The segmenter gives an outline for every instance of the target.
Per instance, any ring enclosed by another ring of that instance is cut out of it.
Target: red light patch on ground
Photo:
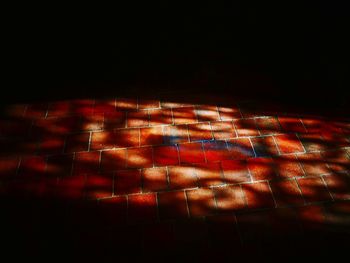
[[[189,248],[219,255],[225,255],[233,244],[243,250],[249,247],[253,251],[258,247],[255,243],[267,243],[282,237],[293,237],[298,244],[299,225],[305,233],[312,230],[334,227],[333,231],[343,230],[348,223],[350,191],[350,173],[349,122],[340,120],[332,121],[321,118],[287,115],[277,112],[265,116],[263,112],[251,110],[242,112],[234,105],[203,105],[162,101],[158,99],[135,99],[112,98],[104,100],[87,100],[57,101],[26,105],[8,105],[3,110],[4,117],[0,121],[0,195],[12,199],[43,201],[47,207],[59,202],[88,207],[89,223],[105,227],[99,234],[110,241],[119,237],[100,234],[116,230],[121,237],[138,237],[124,242],[127,246],[139,239],[142,248],[153,247],[146,240],[162,243],[164,239],[174,246],[185,250]],[[122,231],[116,229],[126,223],[130,224]],[[226,231],[232,234],[232,239],[226,236]],[[168,244],[163,244],[164,250],[169,249]]]

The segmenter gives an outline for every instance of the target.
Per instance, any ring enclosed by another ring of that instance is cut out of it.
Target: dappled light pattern
[[[322,229],[328,234],[350,233],[350,119],[334,120],[317,116],[304,116],[279,112],[266,112],[250,108],[235,102],[230,105],[196,105],[168,101],[118,98],[113,99],[56,101],[47,103],[6,105],[2,110],[0,125],[0,197],[21,200],[43,200],[47,204],[61,202],[77,202],[91,208],[85,216],[96,218],[96,224],[102,224],[104,230],[122,228],[118,233],[121,240],[127,236],[140,242],[139,247],[147,253],[149,245],[159,246],[166,252],[176,245],[179,255],[191,249],[213,254],[218,258],[229,255],[238,247],[243,251],[260,251],[262,244],[284,240],[295,243]],[[106,233],[96,228],[96,235]]]

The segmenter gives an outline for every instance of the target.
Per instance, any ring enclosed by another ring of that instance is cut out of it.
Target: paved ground
[[[346,119],[298,112],[281,110],[278,105],[265,108],[253,102],[231,101],[197,104],[153,99],[112,97],[104,100],[83,99],[31,104],[14,104],[3,106],[0,127],[0,191],[5,243],[4,251],[13,257],[22,256],[39,260],[92,261],[101,262],[141,260],[188,262],[213,262],[217,260],[246,261],[292,261],[330,256],[334,259],[346,253],[350,231],[350,120]]]

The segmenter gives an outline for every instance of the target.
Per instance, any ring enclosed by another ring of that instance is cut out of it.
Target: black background
[[[315,3],[299,3],[292,1],[273,3],[245,1],[233,1],[228,3],[213,2],[209,4],[151,3],[130,2],[122,5],[97,7],[84,5],[78,6],[65,5],[47,6],[23,6],[12,9],[4,25],[6,48],[2,51],[5,56],[5,74],[10,80],[3,98],[9,101],[56,99],[76,97],[94,97],[124,94],[134,95],[190,92],[195,93],[206,92],[224,96],[228,94],[251,98],[260,98],[313,107],[344,107],[348,98],[345,90],[349,85],[348,64],[347,17],[345,4],[322,1]]]

